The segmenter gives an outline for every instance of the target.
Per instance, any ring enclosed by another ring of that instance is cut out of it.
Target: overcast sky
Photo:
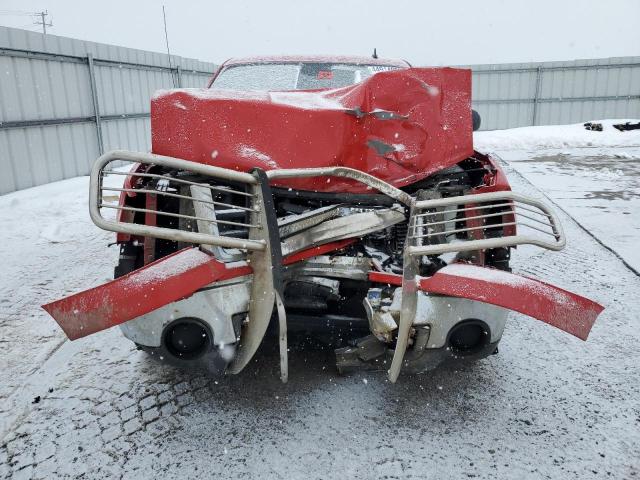
[[[0,0],[0,25],[38,30],[31,17],[14,13],[47,10],[54,25],[48,30],[53,34],[156,51],[166,51],[162,18],[162,3],[166,6],[170,46],[173,54],[219,63],[229,57],[266,54],[303,53],[356,54],[369,55],[375,46],[380,56],[406,59],[416,65],[430,65],[517,62],[640,55],[640,0],[453,0],[443,1],[393,0],[317,0],[310,2],[291,0],[166,0],[162,1],[142,0]]]

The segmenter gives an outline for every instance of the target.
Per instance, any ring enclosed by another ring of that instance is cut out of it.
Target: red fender
[[[210,255],[196,248],[186,248],[171,255],[162,258],[128,274],[104,284],[44,305],[43,308],[55,319],[70,340],[74,340],[123,323],[150,312],[167,304],[188,297],[204,286],[215,282],[252,274],[252,270],[245,262],[238,262],[234,265],[222,263]],[[343,248],[348,245],[354,243],[356,239],[345,239],[300,251],[284,258],[283,264],[287,265]]]
[[[186,248],[114,280],[99,286],[44,305],[43,308],[55,319],[70,340],[74,340],[120,324],[161,307],[171,302],[190,296],[200,288],[213,282],[250,274],[252,270],[247,264],[229,268],[223,263],[196,248]]]
[[[585,341],[597,317],[604,309],[601,305],[586,298],[533,278],[526,277],[499,270],[465,264],[452,264],[441,269],[432,276],[420,278],[419,283],[420,290],[432,293],[470,299],[502,307],[522,313],[554,326]],[[402,276],[379,272],[370,272],[369,279],[376,282],[402,285]]]

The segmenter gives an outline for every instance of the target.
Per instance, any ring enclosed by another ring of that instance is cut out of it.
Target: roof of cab
[[[407,68],[411,66],[407,61],[403,60],[375,58],[362,56],[315,55],[280,55],[278,56],[261,56],[237,58],[232,58],[224,62],[222,66],[263,63],[336,63],[366,65],[374,65]]]

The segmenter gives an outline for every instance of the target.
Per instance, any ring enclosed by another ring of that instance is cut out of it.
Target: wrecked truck
[[[96,226],[115,233],[120,255],[114,280],[43,306],[72,340],[116,326],[142,350],[165,362],[236,375],[250,362],[269,330],[279,346],[281,379],[288,378],[288,336],[295,332],[313,335],[341,328],[341,343],[336,346],[336,366],[341,373],[360,368],[385,370],[393,383],[401,373],[427,372],[446,360],[480,359],[496,352],[510,310],[521,312],[585,340],[602,307],[590,300],[542,281],[511,272],[510,257],[519,245],[527,244],[552,251],[563,249],[566,240],[557,214],[544,203],[512,191],[496,157],[474,150],[472,131],[479,118],[471,111],[471,71],[457,68],[413,68],[403,61],[353,57],[261,57],[226,61],[214,75],[207,87],[158,91],[151,101],[152,153],[110,151],[96,160],[90,175],[90,215]]]

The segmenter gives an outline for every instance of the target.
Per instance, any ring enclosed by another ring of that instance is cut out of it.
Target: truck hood
[[[472,155],[471,84],[471,70],[447,68],[412,68],[379,73],[356,85],[338,89],[316,91],[248,92],[214,89],[176,89],[156,92],[151,104],[152,153],[248,172],[257,166],[263,170],[336,166],[345,166],[369,173],[397,187],[409,185]],[[344,179],[315,179],[283,179],[274,185],[304,190],[328,192],[366,192],[366,187]]]

